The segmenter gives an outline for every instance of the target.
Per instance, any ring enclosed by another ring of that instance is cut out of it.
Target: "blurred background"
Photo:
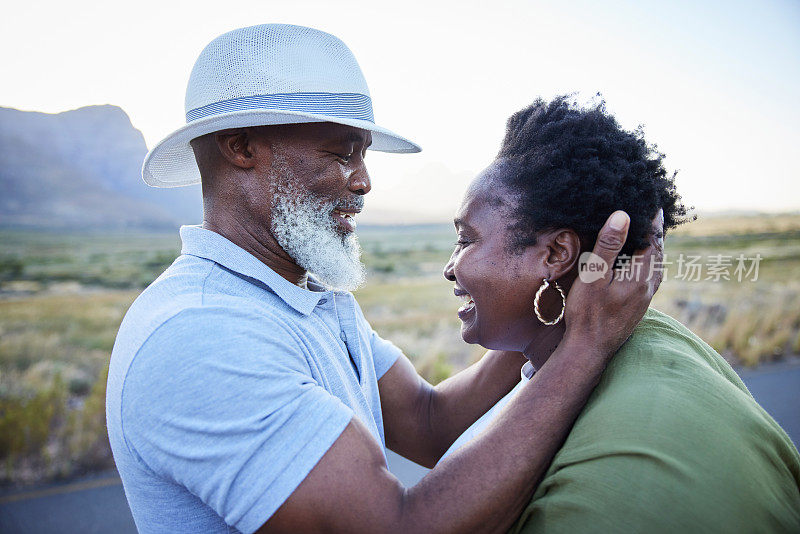
[[[377,122],[421,144],[421,155],[370,154],[367,161],[374,185],[358,227],[370,280],[356,295],[375,330],[400,346],[432,384],[476,361],[484,350],[461,342],[452,285],[440,276],[455,240],[451,219],[465,186],[497,153],[507,117],[536,98],[574,92],[579,101],[589,101],[599,92],[624,128],[643,126],[647,139],[666,155],[686,204],[694,206],[699,219],[668,236],[665,281],[652,304],[686,324],[735,366],[756,397],[797,442],[800,437],[800,145],[800,7],[796,1],[487,2],[261,1],[237,6],[212,2],[43,2],[35,0],[4,5],[0,19],[0,60],[4,80],[0,89],[0,531],[119,532],[132,528],[106,439],[104,401],[108,360],[119,323],[133,299],[179,255],[178,226],[202,222],[200,187],[156,191],[141,182],[140,165],[149,147],[184,123],[183,94],[194,60],[211,38],[237,27],[274,21],[312,26],[339,36],[353,50],[370,84]],[[392,456],[392,467],[409,483],[422,472]],[[62,517],[73,518],[66,531]]]

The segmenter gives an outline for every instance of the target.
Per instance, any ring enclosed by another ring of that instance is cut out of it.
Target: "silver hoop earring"
[[[561,321],[565,313],[566,301],[565,295],[563,291],[557,283],[556,281],[552,283],[553,287],[559,292],[562,302],[562,308],[557,318],[552,321],[546,321],[541,314],[539,308],[539,301],[541,296],[550,285],[550,283],[545,277],[542,284],[536,293],[534,301],[534,308],[535,314],[539,321],[548,326],[554,325]]]

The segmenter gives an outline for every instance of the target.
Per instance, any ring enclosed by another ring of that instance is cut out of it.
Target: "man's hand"
[[[659,212],[653,222],[653,230],[650,240],[651,246],[636,253],[636,260],[631,263],[641,267],[626,276],[612,267],[626,240],[630,219],[624,211],[617,211],[611,215],[599,233],[593,254],[608,266],[602,278],[586,283],[578,277],[570,290],[566,305],[565,320],[567,328],[564,339],[565,344],[574,344],[578,347],[594,347],[607,357],[613,355],[629,336],[644,314],[661,281],[661,271],[651,267],[659,264],[663,259],[663,211]]]

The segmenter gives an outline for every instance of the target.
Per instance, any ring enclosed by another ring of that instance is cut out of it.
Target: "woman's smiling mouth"
[[[474,310],[475,305],[471,295],[462,289],[455,287],[454,292],[455,296],[461,298],[464,303],[457,311],[459,318],[463,320]]]

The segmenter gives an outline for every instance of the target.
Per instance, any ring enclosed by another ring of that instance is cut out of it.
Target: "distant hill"
[[[0,226],[11,227],[89,229],[151,229],[174,228],[180,224],[196,224],[202,220],[202,200],[199,186],[170,189],[157,189],[149,187],[142,181],[140,171],[147,148],[142,134],[133,127],[126,113],[119,106],[91,106],[56,114],[23,111],[0,107]]]

